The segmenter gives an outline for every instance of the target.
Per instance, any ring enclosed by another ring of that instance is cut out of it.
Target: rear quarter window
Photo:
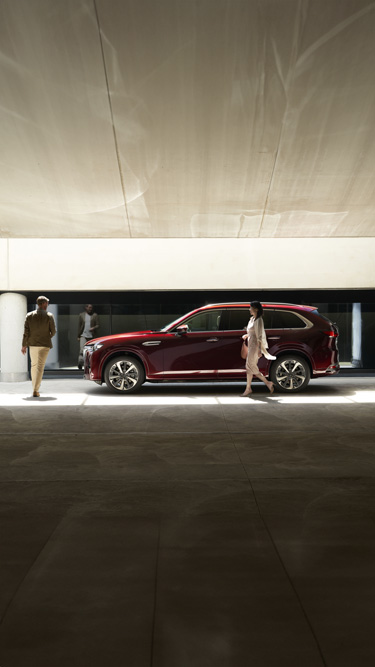
[[[268,328],[279,329],[289,329],[306,328],[305,322],[301,319],[294,313],[287,311],[273,311],[272,320],[272,326]]]

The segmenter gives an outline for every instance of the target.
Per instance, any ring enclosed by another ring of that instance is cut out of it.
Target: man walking
[[[79,348],[78,367],[81,371],[84,362],[83,357],[83,348],[87,341],[95,337],[99,327],[99,322],[97,313],[94,312],[92,304],[86,304],[85,308],[85,312],[81,312],[79,315],[78,326],[78,340],[80,344]]]
[[[27,347],[29,347],[31,362],[31,376],[33,388],[33,397],[40,397],[39,391],[46,361],[49,352],[52,347],[52,338],[56,332],[56,327],[53,315],[47,311],[49,300],[46,296],[39,296],[37,300],[37,310],[27,313],[25,321],[21,352],[26,355]]]

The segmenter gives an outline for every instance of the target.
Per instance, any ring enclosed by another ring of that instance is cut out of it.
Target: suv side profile
[[[193,310],[161,329],[104,336],[88,342],[84,348],[84,377],[101,385],[104,381],[111,390],[125,394],[138,391],[144,382],[189,381],[233,381],[246,380],[245,362],[240,355],[243,334],[249,319],[249,302],[212,304]],[[339,334],[337,326],[318,313],[316,307],[279,303],[263,303],[263,318],[270,352],[277,360],[268,360],[263,357],[259,360],[259,370],[274,382],[276,390],[293,394],[305,389],[311,378],[336,374],[340,369],[337,343]]]

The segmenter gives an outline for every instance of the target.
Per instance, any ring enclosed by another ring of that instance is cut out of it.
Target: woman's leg
[[[252,379],[253,375],[252,373],[247,372],[247,383],[246,388],[242,396],[247,396],[252,393],[251,384]]]
[[[274,389],[274,385],[272,381],[268,381],[260,372],[255,376],[259,379],[265,383],[271,393],[273,393]]]

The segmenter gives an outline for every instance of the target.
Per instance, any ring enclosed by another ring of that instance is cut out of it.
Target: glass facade
[[[99,328],[95,337],[125,332],[160,329],[179,317],[192,310],[208,303],[233,302],[237,300],[250,301],[248,293],[228,292],[213,293],[201,292],[168,293],[154,292],[130,293],[87,293],[85,300],[77,301],[84,295],[50,294],[50,310],[54,313],[58,331],[57,337],[54,342],[54,351],[49,357],[46,369],[60,370],[77,369],[79,352],[78,329],[79,314],[84,312],[85,303],[92,303],[99,318]],[[375,352],[373,343],[375,336],[375,302],[346,301],[326,302],[309,299],[309,293],[278,295],[268,293],[259,295],[261,300],[295,303],[303,303],[315,306],[321,314],[337,325],[339,329],[339,342],[340,362],[342,366],[370,369],[375,369]],[[29,300],[28,310],[34,310],[35,304]],[[69,297],[72,303],[65,303]]]

